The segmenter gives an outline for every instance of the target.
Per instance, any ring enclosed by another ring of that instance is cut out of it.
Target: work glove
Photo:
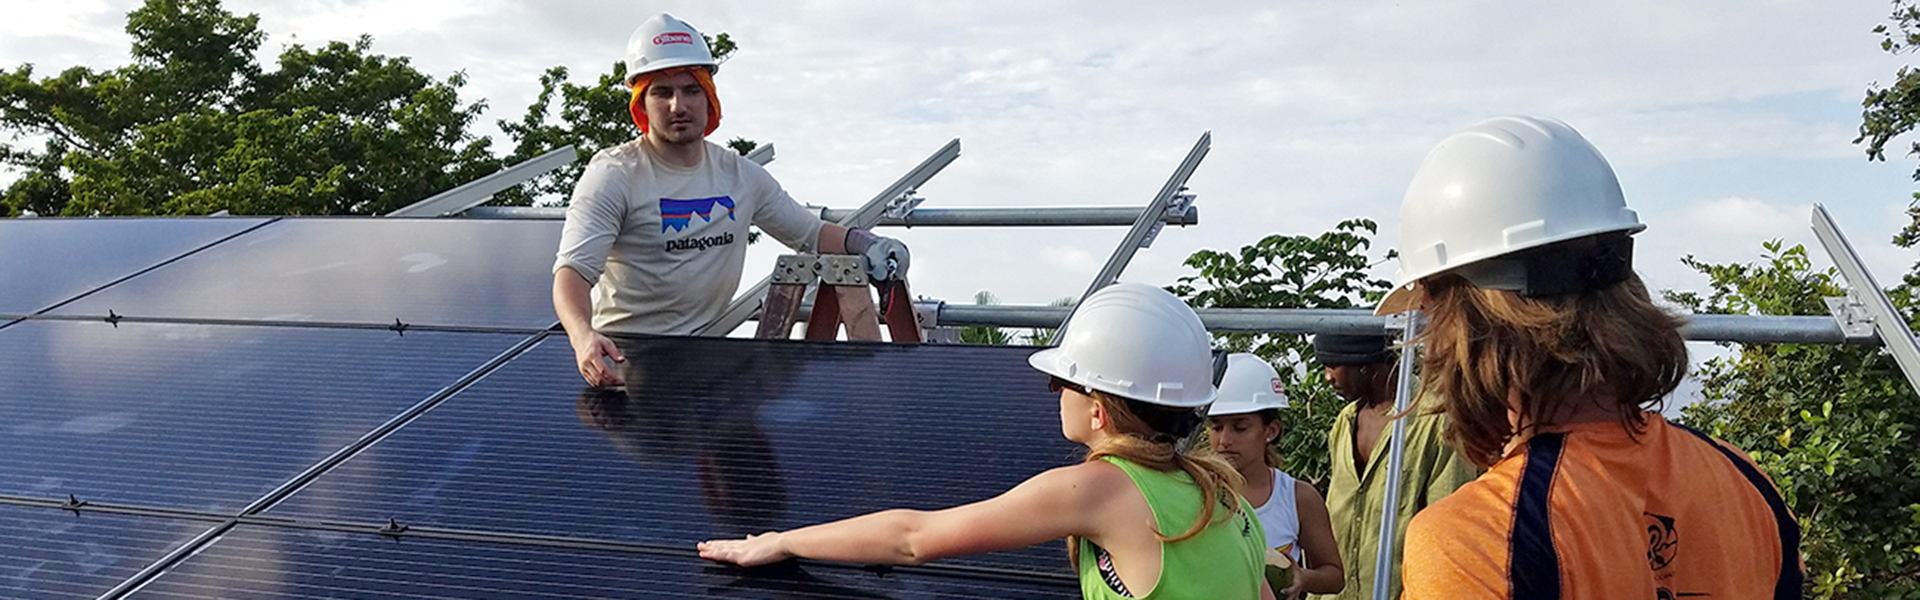
[[[897,239],[876,235],[865,229],[849,229],[845,246],[849,254],[855,254],[863,257],[870,280],[877,284],[904,281],[909,268],[910,258],[907,246]]]

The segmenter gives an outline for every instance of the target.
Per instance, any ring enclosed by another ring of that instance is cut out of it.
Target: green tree
[[[1854,143],[1865,143],[1865,150],[1869,160],[1884,161],[1887,144],[1895,138],[1911,131],[1920,123],[1920,72],[1909,65],[1899,68],[1894,83],[1882,88],[1877,83],[1870,85],[1863,101],[1862,123]],[[1920,6],[1916,6],[1915,0],[1893,0],[1889,22],[1874,27],[1874,32],[1882,35],[1881,50],[1895,55],[1910,54],[1920,47]],[[1911,247],[1920,240],[1920,193],[1915,193],[1910,202],[1909,223],[1895,238],[1895,243],[1903,247]],[[1908,156],[1920,156],[1920,141],[1913,141],[1908,148]],[[1920,168],[1912,176],[1920,182]]]
[[[1201,249],[1184,262],[1199,274],[1183,277],[1167,289],[1197,308],[1300,308],[1323,309],[1352,308],[1376,299],[1392,286],[1388,281],[1370,277],[1366,272],[1375,264],[1366,256],[1378,227],[1372,220],[1353,218],[1317,236],[1272,235],[1232,253]],[[1283,411],[1284,434],[1274,443],[1288,462],[1288,472],[1325,490],[1330,465],[1325,435],[1344,402],[1312,365],[1313,348],[1304,335],[1286,334],[1215,333],[1216,345],[1231,352],[1251,352],[1275,363],[1285,384],[1293,410]]]
[[[961,327],[959,333],[960,343],[984,345],[1009,345],[1015,343],[1015,336],[1002,328],[983,325]],[[983,290],[976,293],[974,297],[974,305],[999,305],[999,299],[990,291]]]
[[[1845,599],[1920,598],[1920,466],[1913,451],[1915,429],[1920,426],[1920,400],[1882,350],[1872,345],[1722,344],[1735,354],[1710,360],[1698,372],[1706,401],[1684,408],[1682,421],[1744,449],[1773,479],[1802,526],[1809,597]],[[1803,246],[1784,249],[1780,241],[1770,241],[1756,264],[1707,264],[1688,256],[1682,263],[1710,277],[1712,290],[1708,294],[1665,292],[1666,298],[1698,313],[1758,315],[1824,314],[1823,298],[1843,294],[1836,270],[1814,270]],[[1912,315],[1912,287],[1901,285],[1890,293],[1900,309]]]
[[[0,163],[25,173],[1,197],[9,214],[108,215],[204,214],[224,210],[237,214],[382,214],[500,168],[485,138],[476,138],[467,129],[484,105],[462,103],[457,91],[466,81],[457,73],[442,81],[418,72],[406,58],[373,54],[369,37],[317,47],[289,46],[278,56],[274,70],[264,70],[254,57],[265,37],[256,15],[234,16],[216,0],[151,0],[128,14],[126,31],[133,37],[131,65],[100,71],[75,66],[50,77],[37,77],[32,64],[0,73],[0,130],[11,140],[0,146]]]
[[[591,86],[568,82],[570,71],[564,66],[551,67],[540,78],[541,91],[519,121],[499,121],[500,127],[514,143],[513,151],[503,159],[508,164],[518,163],[567,144],[575,144],[576,160],[566,166],[533,179],[496,197],[498,202],[522,205],[549,199],[562,203],[568,198],[591,157],[600,150],[627,142],[641,135],[628,112],[631,90],[625,86],[626,65],[616,60],[608,73],[599,74]],[[703,36],[717,61],[724,63],[740,48],[727,32],[713,36]],[[757,147],[757,143],[743,138],[735,138],[726,144],[743,156]]]

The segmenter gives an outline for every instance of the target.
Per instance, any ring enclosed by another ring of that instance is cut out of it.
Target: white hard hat
[[[669,14],[662,13],[647,20],[634,31],[627,45],[625,56],[626,72],[625,83],[631,85],[637,75],[683,66],[706,66],[710,72],[717,73],[718,65],[700,32],[689,24]]]
[[[1413,287],[1419,280],[1452,269],[1533,248],[1610,232],[1634,233],[1644,229],[1635,212],[1627,207],[1618,180],[1605,158],[1573,128],[1557,120],[1520,116],[1507,116],[1486,120],[1449,136],[1429,153],[1406,192],[1400,212],[1399,263],[1395,289],[1383,300],[1377,314],[1401,312],[1414,308]]]
[[[1191,408],[1205,406],[1215,399],[1210,337],[1191,307],[1161,288],[1137,283],[1115,283],[1088,296],[1065,327],[1060,346],[1032,354],[1028,362],[1036,369],[1068,381],[1114,395],[1158,405]]]
[[[1236,353],[1228,356],[1228,366],[1218,389],[1218,399],[1209,407],[1208,416],[1221,416],[1253,413],[1268,409],[1286,408],[1289,404],[1283,390],[1282,381],[1277,372],[1267,361],[1249,353]]]

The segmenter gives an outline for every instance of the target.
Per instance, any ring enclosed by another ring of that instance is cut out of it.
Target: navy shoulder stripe
[[[1529,450],[1514,510],[1514,524],[1510,544],[1509,577],[1513,600],[1556,600],[1561,597],[1560,567],[1551,532],[1549,495],[1566,435],[1562,433],[1537,434],[1528,441]]]
[[[1748,480],[1768,504],[1774,514],[1781,544],[1781,571],[1773,595],[1776,600],[1791,600],[1800,598],[1804,575],[1799,566],[1798,560],[1801,532],[1783,500],[1771,483],[1757,468],[1714,440],[1711,436],[1687,426],[1670,422],[1670,424],[1694,435],[1725,456]]]

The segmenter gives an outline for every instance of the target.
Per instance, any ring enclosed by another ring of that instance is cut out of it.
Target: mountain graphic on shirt
[[[659,208],[662,220],[663,233],[669,230],[680,231],[689,226],[694,215],[698,215],[705,221],[711,222],[714,205],[725,207],[728,220],[734,220],[735,203],[729,195],[698,199],[681,199],[659,198]]]

